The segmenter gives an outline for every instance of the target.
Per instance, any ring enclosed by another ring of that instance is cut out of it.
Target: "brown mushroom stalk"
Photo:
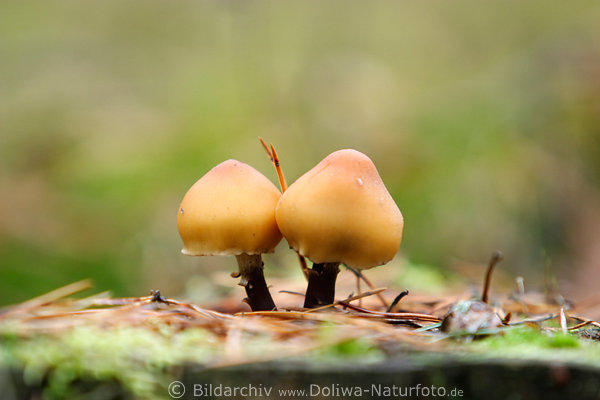
[[[241,279],[238,285],[243,286],[248,297],[244,300],[250,306],[253,311],[270,311],[276,309],[275,304],[268,289],[264,275],[263,270],[264,263],[263,263],[261,254],[255,255],[241,254],[236,256],[239,268],[239,275]]]
[[[334,303],[335,299],[335,287],[337,276],[339,272],[339,265],[338,261],[333,263],[315,263],[312,268],[308,272],[308,285],[305,297],[304,308],[313,308]]]

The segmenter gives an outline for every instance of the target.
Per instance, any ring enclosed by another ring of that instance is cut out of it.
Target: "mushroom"
[[[281,197],[276,209],[276,217],[279,228],[291,247],[314,263],[309,273],[309,280],[304,306],[309,308],[334,303],[335,285],[340,263],[355,269],[367,269],[384,264],[391,260],[398,250],[402,237],[403,217],[380,177],[374,164],[367,156],[355,150],[346,149],[333,152],[290,186]]]
[[[280,191],[262,174],[247,164],[234,160],[228,160],[212,168],[190,188],[182,200],[177,216],[177,226],[183,242],[182,254],[197,256],[220,255],[236,255],[239,271],[231,277],[241,277],[239,285],[244,286],[248,297],[246,301],[253,311],[275,310],[275,305],[267,287],[263,273],[262,253],[272,253],[282,237],[275,220],[275,207],[281,195]]]

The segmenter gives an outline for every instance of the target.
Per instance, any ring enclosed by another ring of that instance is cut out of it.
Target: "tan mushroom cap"
[[[177,215],[177,226],[184,245],[182,253],[188,255],[222,255],[259,254],[272,252],[282,237],[275,220],[275,208],[281,195],[280,191],[262,174],[247,164],[234,160],[228,160],[216,166],[194,184],[184,196]]]
[[[402,236],[403,216],[382,181],[373,162],[365,155],[355,150],[345,149],[330,154],[317,165],[294,182],[282,196],[275,211],[279,228],[291,247],[315,263],[340,262],[350,267],[361,269],[366,269],[387,263],[394,257],[399,248]]]

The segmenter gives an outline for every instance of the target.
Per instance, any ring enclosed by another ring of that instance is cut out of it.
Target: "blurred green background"
[[[132,297],[158,287],[168,294],[194,297],[193,291],[211,291],[207,271],[232,271],[236,261],[182,257],[175,221],[179,202],[191,184],[217,163],[232,157],[251,164],[275,182],[275,174],[258,142],[259,135],[275,144],[290,183],[333,150],[352,147],[370,155],[405,217],[405,235],[400,254],[414,263],[459,270],[461,264],[485,262],[495,248],[505,251],[504,270],[525,276],[530,286],[539,286],[547,267],[559,277],[564,290],[583,295],[595,290],[600,275],[600,7],[597,2],[502,1],[360,2],[146,1],[1,2],[0,15],[0,304],[14,303],[82,278],[92,277],[98,289]],[[283,243],[266,268],[271,277],[298,270]]]

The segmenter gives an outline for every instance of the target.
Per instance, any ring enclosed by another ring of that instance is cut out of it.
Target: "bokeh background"
[[[445,274],[467,274],[470,266],[485,263],[494,249],[504,250],[503,270],[511,277],[523,275],[528,287],[542,288],[552,277],[566,294],[582,297],[595,293],[600,274],[600,7],[596,2],[505,1],[501,2],[459,1],[402,2],[148,1],[1,2],[0,7],[0,304],[16,303],[81,278],[93,277],[97,290],[110,290],[116,295],[138,296],[158,287],[169,295],[205,300],[235,288],[227,274],[234,269],[235,259],[182,257],[175,221],[179,202],[190,185],[217,163],[232,157],[251,164],[275,182],[275,174],[258,141],[260,135],[277,147],[288,181],[293,181],[329,153],[340,148],[356,148],[371,157],[405,217],[405,236],[395,268],[432,269]],[[292,254],[283,243],[267,261],[267,276],[275,278],[299,273]]]

